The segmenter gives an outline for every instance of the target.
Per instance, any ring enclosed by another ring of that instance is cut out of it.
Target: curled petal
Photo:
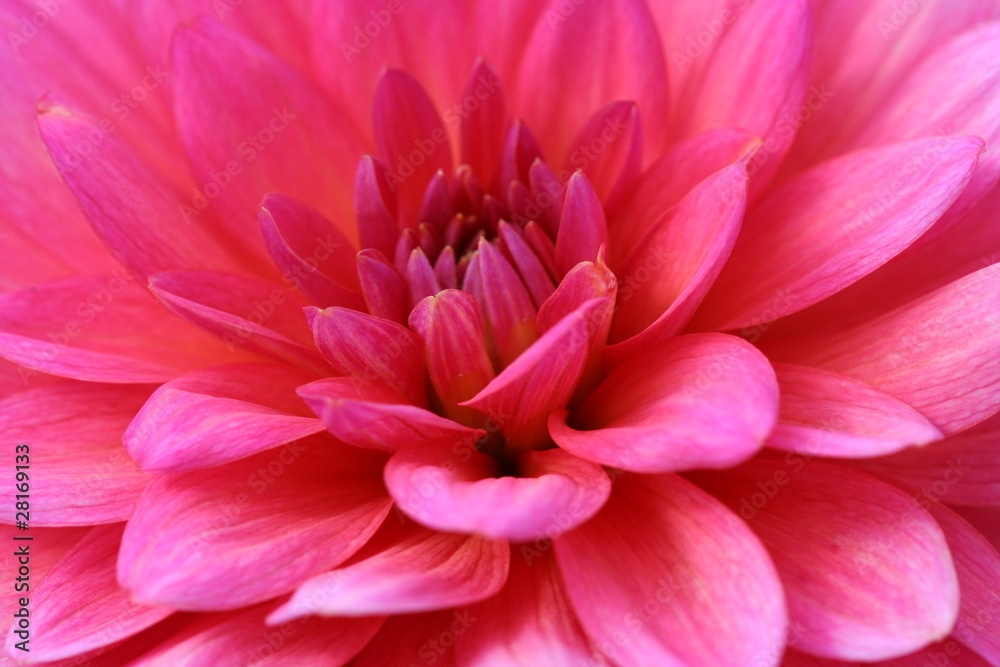
[[[494,460],[470,447],[444,440],[412,447],[395,454],[386,466],[385,479],[391,495],[402,511],[425,526],[439,530],[475,534],[491,538],[503,538],[515,541],[528,541],[559,534],[588,520],[600,509],[610,493],[610,479],[600,467],[575,458],[557,449],[522,454],[519,459],[521,477],[496,477],[499,471]]]
[[[552,438],[564,449],[593,462],[640,472],[660,472],[700,468],[718,468],[733,465],[756,453],[776,422],[778,410],[778,389],[773,370],[761,353],[743,340],[723,334],[694,334],[673,339],[659,348],[636,354],[615,368],[574,413],[554,413],[548,421]]]

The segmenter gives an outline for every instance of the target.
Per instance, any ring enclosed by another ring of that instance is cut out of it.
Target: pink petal
[[[94,276],[82,276],[44,284],[0,296],[0,355],[27,368],[64,377],[97,382],[130,383],[156,383],[173,378],[187,370],[209,364],[241,359],[236,355],[227,354],[225,347],[167,312],[125,273]]]
[[[864,383],[828,371],[788,364],[774,364],[781,393],[779,423],[767,440],[768,447],[827,457],[862,458],[890,453],[912,445],[922,445],[941,439],[942,435],[923,415],[904,403]]]
[[[787,162],[795,169],[840,153],[884,109],[892,108],[899,98],[901,82],[920,73],[919,81],[926,81],[926,72],[920,72],[938,54],[934,50],[964,32],[1000,15],[1000,7],[993,1],[959,0],[944,5],[929,3],[918,8],[904,7],[895,0],[823,0],[815,3],[815,46],[808,109],[795,147]],[[966,78],[983,63],[965,59],[945,87],[964,85],[957,80]],[[936,82],[928,81],[928,91],[939,90],[942,94],[935,109],[942,111],[950,107],[954,98]],[[914,113],[900,128],[919,124],[924,114]],[[942,133],[939,125],[913,136],[926,136]]]
[[[13,55],[14,69],[27,75],[27,85],[14,86],[14,94],[6,98],[16,116],[34,115],[36,103],[43,94],[51,94],[63,99],[73,99],[85,113],[106,119],[107,132],[136,150],[144,160],[154,163],[177,149],[169,109],[169,68],[162,57],[145,59],[139,49],[123,2],[112,5],[61,5],[58,9],[15,0],[4,0],[2,10],[9,47],[3,53]],[[23,132],[37,149],[36,134],[25,132],[27,126],[17,123],[10,129]],[[2,65],[5,70],[13,65],[8,61]],[[86,154],[86,144],[78,152]],[[32,189],[45,183],[40,180]],[[35,30],[40,22],[44,29]],[[36,11],[44,12],[36,18]]]
[[[981,506],[1000,506],[1000,450],[996,447],[1000,433],[1000,416],[995,416],[971,429],[962,432],[927,447],[905,450],[892,455],[864,461],[864,468],[880,475],[888,476],[895,482],[914,491],[920,500],[945,502],[954,505]]]
[[[496,72],[485,60],[479,59],[473,68],[461,95],[460,119],[462,163],[470,165],[473,174],[487,187],[491,184],[502,153],[505,133],[509,120],[505,91]]]
[[[750,211],[739,242],[692,325],[704,330],[725,330],[756,325],[798,311],[838,292],[891,259],[931,226],[957,198],[970,178],[983,144],[979,138],[960,137],[948,140],[924,139],[856,152],[822,164],[790,181]]]
[[[314,348],[301,309],[307,304],[299,295],[272,282],[247,276],[203,271],[178,271],[154,275],[150,280],[150,290],[173,312],[222,339],[230,350],[240,347],[259,354],[316,371],[326,368]]]
[[[900,254],[861,281],[814,308],[816,317],[851,325],[914,299],[972,272],[995,260],[1000,249],[1000,226],[990,223],[999,199],[1000,159],[996,151],[988,150],[982,154],[969,183],[954,204],[926,233]],[[1000,73],[993,48],[1000,24],[993,23],[971,30],[948,43],[929,57],[924,65],[909,74],[902,90],[885,103],[865,135],[866,141],[857,145],[946,133],[981,136],[989,149],[1000,140],[1000,97],[997,81]],[[978,3],[957,3],[954,11],[941,15],[939,6],[928,7],[904,26],[924,22],[927,16],[937,14],[939,23],[947,23],[971,9],[968,5]]]
[[[769,654],[771,647],[782,645],[787,623],[784,598],[776,572],[765,550],[743,522],[708,495],[680,477],[631,475],[618,480],[608,505],[593,520],[555,540],[555,552],[569,598],[583,628],[597,647],[618,664],[643,664],[667,667],[757,665],[767,667],[777,663],[778,656]],[[725,641],[719,641],[720,628],[725,628]]]
[[[128,592],[120,588],[115,581],[115,565],[123,524],[95,527],[49,571],[41,583],[31,587],[30,628],[30,657],[32,661],[51,661],[72,656],[113,644],[153,625],[173,613],[169,608],[147,606],[134,602]],[[42,542],[11,542],[13,550],[24,549],[30,559],[37,550],[46,548]],[[12,632],[7,635],[6,650],[9,655],[19,658],[24,654],[13,646],[23,638]]]
[[[532,201],[539,209],[539,213],[533,216],[553,238],[557,234],[562,214],[562,207],[565,190],[562,180],[567,180],[568,173],[558,176],[539,158],[532,163],[528,172]],[[535,213],[532,209],[529,213]]]
[[[702,81],[703,73],[720,41],[722,36],[749,5],[740,4],[735,0],[704,0],[696,3],[680,2],[657,2],[649,3],[667,57],[672,109],[684,109],[690,102],[690,96],[697,93]]]
[[[638,108],[634,102],[618,101],[607,105],[594,114],[576,137],[569,151],[564,169],[567,173],[582,170],[593,185],[599,199],[603,202],[612,202],[631,186],[639,174],[642,164],[643,130]]]
[[[588,329],[593,314],[603,312],[611,297],[586,301],[548,330],[529,348],[472,398],[462,403],[492,418],[499,426],[506,438],[509,446],[517,450],[528,449],[545,444],[548,439],[546,423],[550,414],[565,407],[583,373],[590,348]]]
[[[408,305],[411,309],[424,298],[437,294],[442,289],[433,268],[423,250],[418,246],[410,252],[404,275],[408,288],[409,298]]]
[[[3,291],[85,272],[105,272],[114,269],[115,263],[94,233],[71,193],[64,186],[43,144],[38,140],[37,103],[45,84],[24,67],[24,55],[16,53],[17,49],[4,49],[0,54],[0,82],[5,92],[5,102],[0,109],[0,143],[4,148],[0,163],[5,176],[0,185],[0,197],[5,205],[0,219],[0,234],[4,234],[5,264],[0,281]],[[38,220],[58,220],[60,225],[39,225]],[[22,25],[10,33],[17,36]],[[46,57],[44,51],[33,55]]]
[[[423,347],[419,338],[400,324],[348,309],[332,308],[322,310],[310,308],[307,313],[317,346],[331,365],[339,372],[357,379],[363,384],[378,383],[391,388],[405,396],[410,402],[420,405],[426,404]]]
[[[650,131],[645,144],[653,150],[662,147],[664,125],[658,120],[666,118],[668,88],[664,56],[652,17],[645,3],[634,0],[611,0],[602,3],[550,4],[543,21],[539,21],[525,49],[514,98],[518,102],[517,115],[524,118],[538,136],[545,138],[547,152],[555,164],[563,163],[573,137],[593,114],[608,103],[617,100],[636,100],[641,116],[648,120]],[[564,111],[556,115],[551,112],[557,108]]]
[[[524,454],[518,459],[521,477],[495,476],[499,471],[496,460],[469,447],[457,446],[446,440],[426,442],[397,452],[386,465],[385,482],[393,499],[403,512],[423,525],[438,530],[479,535],[490,538],[528,541],[559,534],[588,520],[601,508],[608,496],[611,485],[606,473],[600,467],[575,458],[557,449]]]
[[[63,382],[58,384],[17,393],[0,402],[0,441],[12,453],[25,454],[31,466],[27,480],[16,480],[13,468],[2,486],[12,499],[18,492],[16,482],[29,481],[30,493],[31,526],[91,525],[124,521],[130,517],[142,492],[150,478],[139,471],[121,446],[122,436],[132,417],[150,394],[151,387],[120,385],[103,385]],[[8,524],[15,521],[15,506],[13,502],[0,515]]]
[[[320,307],[338,306],[363,309],[363,302],[359,293],[360,286],[354,260],[356,251],[336,227],[314,209],[286,196],[270,194],[262,202],[258,217],[264,239],[272,258],[281,270],[285,281],[297,288]]]
[[[617,270],[628,257],[642,247],[657,222],[693,189],[706,179],[737,162],[745,162],[760,147],[760,140],[744,130],[724,128],[707,131],[673,145],[645,172],[625,197],[614,204],[609,212],[609,250],[612,267]]]
[[[559,233],[556,239],[556,262],[560,271],[564,274],[581,262],[596,260],[601,247],[608,243],[608,228],[601,202],[586,176],[581,172],[577,172],[568,180],[562,206],[562,216]]]
[[[499,233],[511,257],[512,262],[529,292],[536,307],[540,307],[551,295],[555,289],[555,285],[544,265],[527,243],[521,231],[512,224],[502,221],[499,226]]]
[[[688,120],[685,135],[717,127],[745,128],[764,140],[763,148],[748,168],[756,189],[766,184],[795,138],[794,114],[802,101],[806,88],[811,47],[811,11],[807,0],[767,0],[753,3],[741,13],[715,50],[698,86],[699,93],[685,116]],[[747,53],[753,53],[755,58],[746,58]]]
[[[521,555],[511,560],[511,571],[504,589],[497,595],[469,609],[468,613],[478,621],[456,640],[456,653],[461,664],[488,664],[497,667],[513,667],[530,664],[541,655],[552,665],[606,665],[607,661],[586,636],[569,605],[564,586],[554,557],[526,544],[515,548]]]
[[[431,663],[436,667],[457,667],[454,655],[454,645],[457,638],[463,635],[479,621],[467,608],[463,609],[407,615],[390,616],[382,628],[355,659],[354,667],[385,667],[391,665],[411,665],[423,662]]]
[[[350,557],[370,538],[391,508],[380,478],[384,456],[338,444],[327,437],[316,436],[221,467],[158,477],[145,492],[124,534],[118,566],[118,581],[139,600],[193,611],[233,609],[288,593],[308,578],[325,571]]]
[[[482,308],[485,322],[488,345],[496,351],[500,368],[506,367],[521,355],[538,337],[538,330],[535,323],[537,313],[528,291],[517,272],[493,245],[485,241],[480,241],[476,255],[469,265],[465,278],[465,289],[474,296]]]
[[[757,452],[778,418],[778,388],[772,368],[762,354],[743,340],[723,334],[695,334],[672,339],[668,343],[633,356],[616,366],[572,415],[566,412],[553,414],[548,423],[552,438],[564,449],[590,461],[640,472],[660,472],[698,468],[720,468],[732,466]]]
[[[1000,408],[1000,360],[995,353],[1000,335],[1000,319],[996,314],[1000,305],[1000,265],[993,264],[909,304],[825,341],[810,341],[793,354],[800,363],[821,367],[866,382],[916,408],[945,434],[954,433],[982,421]]]
[[[787,595],[790,620],[803,626],[802,636],[796,647],[814,654],[837,659],[875,661],[909,653],[949,633],[958,611],[958,585],[945,538],[931,516],[903,491],[855,471],[789,454],[782,460],[756,460],[724,473],[698,476],[694,481],[715,494],[747,521],[768,548],[781,577]]]
[[[351,244],[357,241],[357,231],[350,225],[352,184],[357,160],[365,151],[353,123],[329,105],[313,85],[266,49],[211,19],[201,19],[176,31],[171,54],[177,89],[175,118],[202,195],[214,202],[231,222],[242,230],[244,218],[255,213],[265,193],[278,191],[308,203],[336,224]]]
[[[956,513],[937,503],[930,503],[927,507],[944,533],[955,564],[961,595],[961,601],[958,619],[952,634],[983,657],[994,663],[1000,662],[1000,614],[996,613],[1000,605],[1000,553],[971,525]]]
[[[458,421],[472,425],[482,417],[461,408],[459,404],[475,395],[494,378],[494,371],[486,347],[483,317],[476,299],[469,293],[456,290],[447,290],[421,301],[410,315],[410,326],[422,339],[426,348],[427,368],[438,398],[443,404],[445,413]]]
[[[298,587],[292,598],[269,616],[268,621],[271,625],[308,615],[337,616],[367,616],[389,614],[405,614],[460,606],[490,597],[500,590],[507,576],[509,548],[506,542],[432,531],[408,522],[401,525],[390,519],[382,531],[345,565],[311,579]]]
[[[374,249],[386,255],[392,255],[400,232],[397,224],[398,208],[398,194],[389,181],[389,170],[381,161],[368,155],[364,155],[358,164],[355,182],[354,206],[362,249]]]
[[[402,70],[390,69],[381,74],[374,98],[374,124],[379,152],[390,171],[387,181],[391,189],[399,193],[402,219],[404,223],[414,222],[427,184],[438,170],[450,175],[453,171],[450,141],[442,121],[433,103],[419,82]]]
[[[42,108],[38,121],[39,131],[53,161],[95,231],[117,260],[135,276],[145,276],[167,270],[203,268],[230,270],[252,265],[258,255],[231,252],[238,243],[221,242],[214,237],[222,223],[212,211],[197,207],[200,201],[191,201],[111,134],[101,132],[99,121],[59,106],[49,105]],[[90,139],[96,132],[104,139],[96,144]],[[86,146],[91,149],[84,159],[79,146]],[[196,220],[200,224],[186,224]]]
[[[138,44],[145,49],[151,61],[163,61],[168,57],[170,41],[176,26],[191,21],[202,14],[212,14],[235,30],[254,39],[300,69],[307,69],[310,53],[309,42],[301,38],[303,31],[309,30],[311,15],[311,2],[307,0],[293,0],[269,11],[262,11],[266,5],[257,0],[252,0],[246,5],[216,5],[213,0],[172,0],[165,2],[158,0],[138,0],[130,3],[130,11],[138,37]],[[248,11],[236,11],[238,6]]]
[[[382,617],[358,619],[303,619],[287,623],[277,628],[265,628],[264,623],[271,605],[260,605],[226,614],[204,614],[173,637],[157,646],[133,662],[127,663],[132,667],[176,667],[180,665],[217,665],[226,667],[240,665],[272,665],[284,667],[313,664],[334,667],[345,665],[370,641],[384,622]]]
[[[408,305],[407,288],[401,276],[383,254],[373,249],[365,249],[358,254],[357,264],[362,293],[369,311],[373,316],[405,325],[409,310]]]
[[[1000,138],[1000,95],[996,92],[1000,79],[1000,58],[994,46],[1000,37],[1000,22],[985,23],[964,33],[933,53],[920,67],[909,73],[901,86],[872,118],[867,119],[861,132],[853,138],[851,146],[862,146],[899,141],[938,134],[964,134],[980,136],[991,148]],[[967,208],[978,201],[1000,179],[1000,159],[989,150],[983,156],[969,184],[955,209]],[[952,210],[949,215],[955,216],[960,210]]]
[[[537,318],[539,330],[545,332],[555,326],[564,318],[591,299],[604,298],[615,299],[617,284],[615,276],[599,257],[597,262],[582,262],[569,271],[549,297],[543,303]]]
[[[313,380],[314,376],[294,368],[267,364],[242,364],[219,366],[196,370],[159,387],[134,418],[124,436],[125,447],[134,461],[146,472],[177,472],[220,465],[320,432],[323,428],[322,422],[310,416],[308,409],[295,392],[298,386]]]
[[[360,127],[367,127],[371,120],[372,100],[380,74],[386,67],[405,69],[425,86],[440,109],[453,104],[459,99],[468,75],[469,65],[479,53],[474,51],[472,42],[478,31],[472,27],[473,8],[464,0],[418,0],[389,4],[384,0],[361,0],[349,3],[324,0],[314,3],[313,36],[314,68],[331,99],[350,101],[345,106]],[[433,13],[434,21],[418,20]],[[428,48],[428,45],[447,45],[447,48]]]
[[[744,164],[736,163],[713,174],[693,189],[652,227],[646,239],[622,264],[620,271],[622,286],[618,296],[620,307],[613,324],[613,337],[623,342],[614,349],[620,355],[662,342],[679,333],[690,318],[721,271],[737,239],[746,203],[747,174]]]
[[[354,446],[391,452],[435,438],[448,438],[457,443],[462,442],[471,447],[485,432],[478,429],[472,429],[411,404],[400,394],[382,386],[365,384],[356,378],[326,378],[298,388],[298,393],[324,422],[328,430],[340,440]]]

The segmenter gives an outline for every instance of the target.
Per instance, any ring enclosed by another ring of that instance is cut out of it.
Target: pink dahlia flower
[[[2,0],[0,375],[5,538],[2,616],[9,627],[2,664],[177,666],[231,665],[748,667],[830,665],[1000,665],[1000,221],[1000,3],[993,0],[370,0],[107,0]]]

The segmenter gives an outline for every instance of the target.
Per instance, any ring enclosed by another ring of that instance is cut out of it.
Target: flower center
[[[557,174],[544,162],[536,139],[521,121],[493,123],[470,117],[461,128],[463,164],[453,170],[446,132],[431,103],[405,74],[389,74],[375,97],[394,100],[395,106],[376,117],[395,125],[377,128],[381,157],[363,157],[356,186],[357,209],[363,245],[358,264],[363,295],[372,315],[407,325],[424,343],[428,375],[427,406],[439,414],[486,433],[478,448],[517,467],[511,452],[552,447],[545,421],[553,409],[565,408],[581,380],[593,375],[605,340],[616,283],[602,258],[608,235],[601,201],[583,172]],[[549,395],[533,395],[538,373],[553,374],[552,364],[564,364],[571,371]],[[580,318],[592,316],[598,300],[602,306],[599,326],[587,328]],[[506,109],[483,110],[493,119],[506,117]],[[572,347],[566,343],[569,332],[585,342]],[[568,332],[565,318],[574,318],[575,329]],[[502,93],[491,101],[503,105]]]

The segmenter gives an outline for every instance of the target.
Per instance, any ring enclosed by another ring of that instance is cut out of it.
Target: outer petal
[[[790,619],[804,629],[796,648],[830,658],[869,661],[886,659],[913,651],[949,633],[958,612],[958,584],[947,544],[933,518],[903,491],[855,471],[790,455],[784,460],[756,460],[722,473],[697,475],[694,481],[715,494],[747,521],[771,552],[787,595]]]
[[[822,0],[815,3],[815,62],[807,104],[810,112],[802,122],[803,127],[788,162],[793,169],[835,155],[885,109],[893,107],[900,92],[899,83],[922,70],[921,64],[934,59],[936,47],[982,22],[1000,16],[1000,5],[994,0],[957,0],[946,5],[931,3],[905,9],[894,0]],[[956,70],[954,79],[965,78],[980,64],[966,61]],[[942,93],[938,110],[946,110],[953,98]],[[905,125],[920,123],[922,114],[915,114]],[[945,91],[934,85],[927,90]],[[924,136],[941,131],[921,132]]]
[[[621,272],[621,265],[630,255],[643,247],[655,224],[697,186],[711,176],[737,162],[746,161],[760,146],[760,140],[743,129],[721,128],[707,131],[674,144],[652,165],[643,174],[625,196],[611,206],[609,212],[609,252],[611,266]]]
[[[128,592],[120,588],[115,581],[115,562],[123,524],[95,527],[50,571],[36,588],[32,584],[30,658],[34,661],[50,661],[76,655],[117,642],[153,625],[173,613],[170,608],[141,605],[132,600]],[[18,658],[24,654],[13,646],[22,639],[12,632],[7,637],[6,652]],[[14,547],[25,547],[31,552],[45,547],[43,542],[13,542]]]
[[[346,110],[352,115],[359,127],[367,127],[371,119],[371,103],[379,75],[386,67],[406,69],[425,85],[439,108],[454,104],[460,98],[470,65],[479,52],[473,52],[471,43],[480,31],[472,27],[470,4],[462,0],[411,0],[390,5],[382,0],[362,0],[346,3],[335,0],[318,0],[314,5],[314,65],[323,86],[332,99],[351,101]],[[495,12],[488,12],[490,20],[494,20]],[[432,15],[435,20],[421,20]]]
[[[224,467],[159,477],[147,490],[125,532],[118,564],[118,580],[139,599],[191,610],[216,610],[242,607],[289,592],[306,579],[332,567],[356,552],[375,531],[391,507],[379,477],[384,458],[374,453],[342,446],[325,437],[288,444],[279,452],[266,452]]]
[[[242,667],[246,665],[265,665],[279,667],[293,667],[312,664],[337,667],[348,663],[376,633],[384,621],[381,617],[358,619],[304,619],[287,623],[278,628],[266,629],[263,624],[269,608],[267,604],[222,615],[203,615],[176,635],[133,662],[129,662],[130,667],[176,667],[180,665],[211,665],[221,667]]]
[[[806,88],[811,46],[811,13],[808,0],[766,0],[752,3],[736,20],[717,47],[702,79],[698,83],[698,95],[690,108],[681,111],[687,122],[685,135],[715,127],[741,127],[764,139],[764,150],[758,153],[748,169],[757,189],[766,184],[795,138],[794,114],[801,102]],[[754,58],[745,57],[753,52]]]
[[[437,667],[457,667],[453,651],[456,638],[464,634],[478,622],[478,617],[472,615],[467,608],[454,611],[444,611],[409,615],[391,616],[379,632],[368,644],[355,660],[354,667],[385,667],[389,665],[409,665],[424,662],[431,663]]]
[[[169,308],[178,315],[222,339],[230,350],[241,348],[282,361],[321,372],[327,368],[313,346],[301,309],[307,304],[298,294],[267,280],[240,275],[200,271],[178,271],[154,275],[150,281],[150,290]]]
[[[677,334],[691,317],[723,267],[736,241],[742,221],[747,197],[747,177],[745,165],[737,163],[711,175],[695,187],[671,210],[664,213],[644,241],[622,263],[620,271],[622,287],[618,296],[619,311],[615,317],[612,329],[613,339],[630,339],[614,349],[620,354],[657,344]]]
[[[939,504],[933,502],[928,508],[945,534],[949,548],[954,559],[961,593],[961,602],[958,619],[952,635],[993,663],[1000,663],[1000,554],[976,529],[954,512]]]
[[[570,600],[580,622],[592,641],[616,663],[656,667],[775,665],[768,652],[784,640],[787,621],[781,587],[768,555],[744,523],[705,493],[680,477],[631,475],[617,481],[611,501],[595,519],[555,540],[555,552]],[[725,641],[719,641],[719,628],[725,628]]]
[[[301,69],[307,69],[310,52],[310,42],[300,37],[310,26],[312,3],[308,0],[292,0],[275,7],[264,0],[245,0],[240,4],[216,4],[211,0],[133,0],[129,6],[140,46],[144,47],[151,61],[161,62],[169,59],[170,41],[176,27],[201,15],[212,15],[236,30],[262,44]]]
[[[648,122],[647,146],[658,152],[664,138],[662,119],[666,119],[668,87],[664,57],[655,26],[646,4],[637,0],[610,0],[600,3],[568,4],[555,0],[548,3],[545,19],[538,23],[525,49],[514,98],[519,105],[517,110],[535,132],[546,140],[546,151],[552,163],[561,164],[575,134],[583,128],[588,118],[606,104],[618,100],[636,100],[641,114]],[[564,109],[564,113],[552,114],[554,108]]]
[[[253,217],[265,193],[278,191],[309,203],[341,227],[340,231],[354,243],[357,234],[350,224],[353,177],[357,160],[365,151],[353,124],[330,106],[313,86],[270,52],[213,20],[201,19],[175,33],[171,59],[177,76],[176,119],[202,195],[218,205],[237,233],[246,229],[246,220]],[[243,243],[254,238],[242,233]]]
[[[553,438],[563,449],[589,460],[608,465],[641,472],[658,472],[710,467],[727,467],[744,460],[757,451],[776,422],[778,409],[778,386],[768,361],[746,341],[722,334],[696,334],[673,339],[658,349],[636,354],[612,370],[601,384],[572,415],[554,413],[548,423]]]
[[[175,472],[213,466],[239,459],[321,431],[323,424],[310,416],[307,406],[296,396],[295,388],[315,378],[309,374],[290,367],[265,364],[242,364],[221,366],[195,371],[162,385],[136,415],[125,434],[125,446],[131,456],[144,471]]]
[[[906,404],[863,383],[828,371],[787,364],[774,364],[781,393],[779,423],[767,440],[767,445],[773,448],[831,457],[860,458],[890,453],[911,445],[923,445],[944,437],[922,414]]]
[[[232,270],[244,265],[251,266],[252,256],[246,257],[230,250],[240,244],[229,243],[214,212],[195,208],[195,202],[187,200],[163,175],[157,173],[112,134],[102,131],[100,122],[60,106],[49,104],[42,107],[38,123],[39,131],[53,161],[95,231],[117,260],[135,276],[145,276],[165,270],[204,268]]]
[[[534,540],[564,532],[590,519],[603,505],[610,491],[610,482],[605,472],[599,467],[571,456],[557,449],[522,454],[516,464],[520,469],[520,477],[504,476],[494,459],[468,447],[457,447],[447,440],[428,442],[400,451],[389,460],[385,470],[385,481],[391,495],[402,511],[425,526],[439,530],[480,535],[490,538],[504,538],[516,541]]]
[[[69,378],[99,382],[126,383],[150,383],[168,380],[191,368],[238,358],[226,354],[225,347],[167,312],[124,273],[99,276],[82,276],[36,286],[0,296],[0,355],[28,368]]]
[[[429,410],[412,405],[400,394],[377,385],[368,385],[357,378],[326,378],[298,388],[298,393],[321,419],[331,433],[344,442],[354,446],[392,452],[432,439],[446,438],[470,448],[486,432],[482,430],[470,428],[440,416]]]
[[[825,340],[807,341],[799,350],[789,350],[789,357],[864,381],[916,408],[946,434],[954,433],[982,421],[1000,408],[1000,358],[996,353],[1000,334],[1000,263],[981,270],[883,316]]]
[[[586,636],[571,609],[555,559],[551,554],[543,554],[529,545],[522,545],[519,549],[523,558],[515,556],[511,563],[511,572],[505,587],[498,595],[470,608],[467,612],[478,621],[457,639],[456,654],[460,664],[480,664],[495,667],[516,667],[531,663],[542,655],[552,665],[606,665],[607,661]]]
[[[947,139],[925,139],[856,152],[820,165],[783,186],[751,210],[732,255],[704,303],[693,325],[703,330],[725,330],[752,326],[803,309],[841,290],[891,259],[931,226],[957,198],[970,179],[983,145],[981,140],[970,136]]]
[[[864,468],[880,475],[891,477],[893,481],[911,489],[925,499],[944,502],[953,505],[995,507],[1000,506],[1000,447],[1000,415],[996,415],[985,422],[928,447],[905,450],[889,456],[864,461]]]
[[[151,388],[143,386],[100,385],[67,382],[14,394],[0,402],[0,442],[12,454],[25,454],[32,467],[29,471],[31,526],[91,525],[124,521],[130,517],[142,492],[150,478],[138,470],[121,446],[122,435],[131,418],[150,394]],[[18,493],[14,469],[1,487],[13,498]],[[13,524],[15,520],[15,507],[12,501],[0,514],[4,521]],[[14,449],[19,445],[27,445],[26,449]]]
[[[269,616],[268,622],[273,625],[306,615],[339,616],[367,616],[389,614],[405,614],[460,606],[491,597],[502,587],[507,576],[509,551],[506,541],[495,541],[473,536],[454,535],[429,530],[409,522],[401,524],[390,518],[381,532],[345,565],[311,579],[298,587],[292,598]]]

